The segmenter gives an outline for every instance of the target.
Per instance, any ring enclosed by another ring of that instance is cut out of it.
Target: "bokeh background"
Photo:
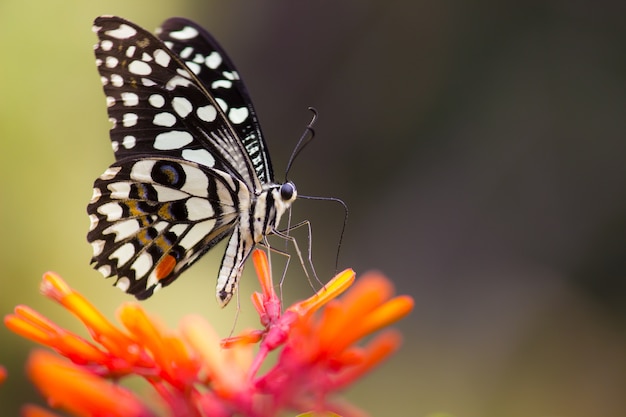
[[[406,335],[402,351],[346,395],[374,416],[424,416],[438,411],[466,417],[577,416],[626,416],[626,50],[626,3],[619,1],[328,1],[85,1],[2,0],[0,9],[0,314],[8,314],[16,304],[28,304],[75,330],[83,331],[64,311],[39,295],[37,289],[43,271],[56,270],[113,318],[116,305],[131,300],[89,268],[90,248],[85,239],[88,223],[85,208],[93,181],[112,161],[104,99],[93,60],[91,22],[98,14],[118,14],[151,29],[173,15],[190,17],[204,24],[226,47],[251,91],[271,151],[278,180],[294,145],[309,119],[308,106],[315,106],[320,114],[315,141],[301,154],[290,174],[301,194],[342,197],[351,209],[339,265],[362,272],[376,267],[392,277],[399,291],[415,297],[416,310],[398,326]],[[222,249],[218,247],[169,288],[144,304],[173,327],[183,315],[193,312],[207,315],[226,336],[235,324],[236,305],[220,312],[214,301],[214,285]],[[314,258],[320,277],[331,277],[343,212],[333,203],[298,201],[293,216],[313,221]],[[0,390],[2,415],[17,415],[21,403],[40,400],[24,376],[23,363],[33,345],[1,328],[0,359],[11,374]],[[237,328],[256,325],[247,298],[256,286],[249,266],[241,288],[242,309]],[[284,288],[292,301],[312,293],[298,265],[291,268]]]

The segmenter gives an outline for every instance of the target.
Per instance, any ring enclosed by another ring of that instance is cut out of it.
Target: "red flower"
[[[399,347],[400,335],[394,331],[383,332],[363,347],[356,345],[362,338],[402,318],[412,309],[413,300],[406,296],[392,297],[393,290],[388,280],[376,272],[366,275],[340,299],[336,299],[351,286],[355,278],[354,271],[347,270],[339,274],[313,296],[282,311],[280,299],[274,291],[265,253],[255,250],[253,257],[263,292],[254,294],[252,299],[264,328],[221,341],[207,321],[202,317],[191,315],[184,318],[176,332],[164,328],[135,303],[123,304],[117,312],[122,328],[111,323],[92,305],[54,273],[46,273],[41,287],[44,294],[60,303],[84,323],[94,340],[89,341],[58,326],[27,306],[17,306],[14,314],[5,317],[6,326],[18,334],[52,348],[70,361],[40,350],[32,353],[27,368],[30,377],[53,407],[61,408],[77,416],[146,416],[159,415],[224,417],[238,415],[261,417],[274,416],[284,410],[333,412],[347,416],[363,415],[351,405],[333,399],[333,394],[346,387],[383,360]],[[140,376],[148,381],[162,400],[165,411],[158,412],[146,406],[144,401],[128,390],[109,381],[130,375]],[[276,361],[264,375],[257,375],[269,352],[281,348]],[[50,412],[30,405],[23,413],[29,417],[51,416]],[[261,342],[255,354],[255,342]]]

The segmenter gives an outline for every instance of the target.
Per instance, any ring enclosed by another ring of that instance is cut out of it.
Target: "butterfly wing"
[[[255,169],[257,176],[262,183],[273,182],[273,175],[271,163],[265,142],[249,94],[234,65],[226,53],[216,40],[203,28],[192,21],[182,18],[172,18],[165,21],[157,31],[157,35],[188,67],[226,110],[226,114],[242,141],[245,149]]]
[[[203,254],[230,233],[239,216],[239,204],[249,204],[249,191],[242,182],[215,170],[208,169],[199,164],[179,159],[137,158],[113,164],[94,184],[94,195],[88,207],[91,223],[88,239],[93,246],[95,267],[106,277],[117,276],[115,285],[141,299],[149,297],[156,289],[169,284]]]
[[[238,114],[223,100],[217,100],[193,72],[161,40],[135,24],[119,17],[101,16],[94,21],[94,30],[100,39],[95,49],[96,61],[107,100],[109,118],[113,124],[110,135],[116,160],[146,156],[179,158],[226,172],[246,183],[251,190],[260,190],[260,183],[253,165],[235,127],[241,120],[231,115]]]
[[[94,30],[100,39],[95,49],[96,60],[107,100],[109,118],[113,123],[110,134],[116,161],[94,184],[94,196],[87,208],[92,223],[88,238],[94,249],[93,264],[105,276],[117,276],[116,285],[140,299],[149,297],[155,289],[169,284],[204,253],[234,230],[242,212],[249,209],[251,197],[262,185],[250,156],[254,153],[247,150],[240,137],[243,127],[236,127],[248,122],[264,157],[268,157],[252,109],[244,119],[236,110],[240,104],[235,98],[235,106],[227,104],[228,95],[215,96],[207,86],[209,72],[193,70],[159,39],[133,23],[120,18],[106,16],[95,19]],[[216,51],[213,41],[203,35],[206,57]],[[252,237],[246,228],[240,239],[248,251]],[[245,103],[249,98],[240,85],[234,95]],[[247,251],[238,249],[231,258],[244,259]],[[234,268],[227,281],[236,282],[239,271]],[[235,71],[226,57],[227,66],[220,69]],[[167,33],[175,38],[177,32],[173,26]],[[271,167],[262,170],[266,176],[271,177]]]

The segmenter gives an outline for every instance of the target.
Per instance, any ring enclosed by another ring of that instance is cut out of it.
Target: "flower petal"
[[[133,394],[121,387],[110,383],[79,366],[72,364],[46,351],[36,350],[30,355],[27,365],[27,374],[47,399],[51,406],[61,408],[80,416],[142,417],[153,415]]]

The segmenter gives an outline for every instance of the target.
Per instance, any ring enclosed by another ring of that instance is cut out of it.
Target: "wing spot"
[[[228,80],[216,80],[218,81],[214,81],[211,85],[212,89],[224,88],[228,89],[232,87],[232,81]]]
[[[220,98],[216,98],[216,101],[222,110],[222,111],[226,112],[227,111],[228,107],[227,103],[222,99]]]
[[[201,66],[198,64],[192,61],[188,61],[185,63],[190,70],[195,74],[198,75],[201,70]]]
[[[162,49],[157,49],[154,53],[154,58],[156,62],[156,63],[163,67],[167,67],[170,63],[171,59],[170,55],[165,51]]]
[[[178,31],[172,32],[169,34],[171,38],[179,40],[188,40],[196,37],[199,33],[196,29],[190,26],[185,26],[184,28]]]
[[[169,150],[178,149],[182,148],[187,145],[193,141],[193,136],[189,132],[185,131],[179,131],[175,130],[158,134],[155,139],[154,144],[154,148],[158,150]]]
[[[91,244],[93,252],[93,256],[95,257],[99,256],[102,252],[105,246],[105,241],[103,240],[97,240],[93,242],[91,242]]]
[[[190,80],[183,77],[183,76],[178,75],[173,77],[166,83],[165,88],[170,91],[174,90],[177,86],[185,87],[189,86],[191,84]],[[183,75],[184,74],[188,75],[187,71],[183,71]]]
[[[161,280],[169,276],[169,275],[174,269],[177,263],[176,259],[171,255],[167,255],[163,257],[163,258],[156,267],[154,273],[156,280]]]
[[[122,145],[125,149],[129,149],[133,148],[136,144],[136,139],[134,136],[130,135],[126,136],[125,136],[123,140]]]
[[[245,107],[241,107],[243,108],[231,108],[228,114],[229,120],[234,124],[240,124],[244,122],[248,117],[249,116],[249,112],[247,108]]]
[[[118,64],[119,62],[117,58],[112,56],[107,56],[105,60],[105,66],[109,68],[115,68]]]
[[[129,292],[128,291],[130,287],[130,282],[129,278],[125,277],[119,277],[116,283],[115,284],[116,287],[125,292]]]
[[[153,264],[152,257],[148,253],[144,252],[136,258],[131,267],[135,271],[136,277],[144,277],[149,271]]]
[[[127,39],[132,37],[136,35],[137,31],[132,27],[126,24],[121,24],[117,29],[106,31],[105,34],[112,37],[119,39]]]
[[[120,87],[124,85],[124,81],[123,77],[118,74],[112,74],[110,77],[110,81],[113,86],[116,87]]]
[[[139,98],[137,94],[130,92],[123,92],[121,95],[123,102],[125,106],[134,106],[138,105],[139,101]]]
[[[172,127],[175,123],[176,125],[176,117],[172,114],[167,112],[163,112],[155,115],[153,120],[153,124],[157,126]]]
[[[205,61],[205,65],[209,68],[214,70],[220,66],[222,62],[222,58],[218,52],[214,51],[206,57]]]
[[[137,60],[133,60],[128,66],[128,70],[132,73],[138,75],[147,75],[151,74],[152,70],[151,66],[147,63],[143,61]]]
[[[195,49],[191,46],[187,46],[178,54],[181,58],[186,59],[190,57],[194,50]]]
[[[195,111],[200,119],[206,122],[211,122],[215,121],[217,116],[217,112],[214,106],[212,105],[208,105],[200,107]]]
[[[138,115],[133,113],[125,113],[123,116],[122,123],[124,127],[132,127],[136,125],[138,121]]]
[[[142,78],[141,81],[144,86],[149,87],[156,86],[157,84],[156,82],[148,78]]]
[[[125,265],[132,257],[135,253],[135,249],[133,243],[126,243],[121,246],[110,255],[110,259],[116,258],[118,267]]]
[[[176,113],[182,118],[184,118],[188,116],[191,111],[192,113],[193,107],[191,103],[188,99],[182,97],[175,97],[172,101],[172,106]]]
[[[134,45],[130,45],[126,50],[126,56],[130,58],[134,56],[136,50],[136,46]]]
[[[205,149],[184,149],[182,152],[182,157],[189,161],[195,162],[200,164],[211,168],[215,166],[215,161],[214,157],[210,153],[210,152]]]
[[[113,46],[113,42],[110,40],[102,40],[100,43],[100,48],[104,51],[109,51],[111,50]]]
[[[106,181],[112,179],[118,174],[121,169],[121,167],[109,167],[99,178]]]
[[[111,276],[111,267],[108,265],[103,265],[96,270],[98,271],[106,278]]]
[[[160,108],[164,106],[165,102],[165,101],[164,97],[158,94],[153,94],[149,97],[148,101],[153,107]]]

